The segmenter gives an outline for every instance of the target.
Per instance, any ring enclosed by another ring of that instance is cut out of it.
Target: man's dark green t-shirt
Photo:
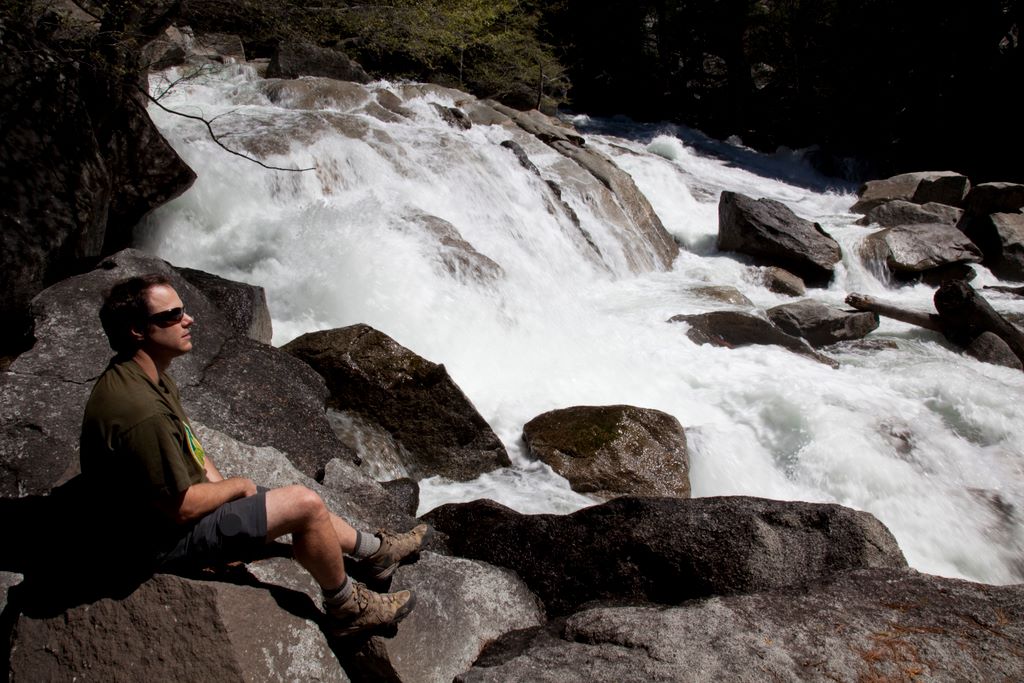
[[[157,503],[170,501],[193,484],[207,481],[204,465],[205,455],[181,406],[178,388],[166,373],[160,373],[158,382],[153,382],[135,361],[115,358],[95,384],[85,409],[80,444],[80,458],[82,473],[113,499],[106,501],[110,514],[138,515],[135,521],[153,533],[150,540],[159,545],[180,531],[166,516],[158,512]]]

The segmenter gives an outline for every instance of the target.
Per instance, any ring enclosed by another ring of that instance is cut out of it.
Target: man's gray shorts
[[[161,555],[158,561],[161,569],[196,569],[229,562],[249,559],[259,554],[267,542],[267,531],[266,488],[259,487],[255,495],[228,502],[197,521],[177,542],[169,551]]]

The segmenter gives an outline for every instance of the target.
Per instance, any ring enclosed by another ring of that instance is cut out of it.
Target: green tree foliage
[[[537,7],[521,0],[369,0],[361,3],[338,5],[318,28],[322,42],[333,34],[341,45],[367,68],[380,74],[434,81],[465,88],[482,97],[493,97],[521,106],[536,106],[541,91],[550,102],[563,99],[567,87],[562,68],[549,45],[541,39],[541,13]]]

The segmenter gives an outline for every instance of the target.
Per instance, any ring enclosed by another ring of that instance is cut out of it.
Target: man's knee
[[[328,511],[322,499],[316,492],[302,485],[294,485],[286,488],[288,495],[288,501],[294,515],[301,518],[312,520],[328,516]]]

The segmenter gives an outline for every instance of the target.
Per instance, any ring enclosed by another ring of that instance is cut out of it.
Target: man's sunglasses
[[[182,320],[186,313],[184,306],[170,309],[150,315],[146,318],[148,323],[160,326],[169,326],[177,323]]]

